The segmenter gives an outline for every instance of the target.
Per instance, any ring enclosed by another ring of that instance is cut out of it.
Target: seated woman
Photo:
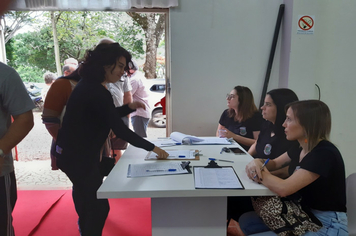
[[[288,150],[295,142],[287,140],[285,135],[283,126],[282,125],[286,117],[284,109],[287,103],[299,100],[297,96],[292,90],[284,88],[270,90],[266,95],[264,104],[261,108],[263,118],[266,120],[262,126],[261,131],[256,142],[253,144],[248,151],[250,155],[256,158],[268,158],[273,159],[279,156]]]
[[[302,204],[310,208],[312,213],[319,219],[323,226],[318,232],[308,232],[303,235],[348,235],[346,209],[346,199],[345,172],[344,163],[341,155],[337,148],[328,140],[331,128],[331,115],[328,106],[321,101],[313,100],[290,103],[287,107],[287,117],[283,125],[285,129],[286,136],[288,140],[297,140],[300,145],[292,148],[279,157],[268,162],[265,168],[261,171],[262,164],[262,159],[255,159],[246,166],[246,173],[250,179],[261,183],[277,194],[282,197],[288,196],[296,193],[300,194],[302,198]],[[249,212],[242,215],[239,220],[240,226],[243,231],[246,235],[275,235],[254,212]],[[289,172],[290,176],[286,179],[282,179],[272,175],[270,171],[279,169],[289,164]],[[253,177],[257,174],[257,178]]]
[[[265,120],[262,125],[260,133],[257,140],[250,148],[248,152],[252,156],[256,158],[273,159],[279,156],[291,148],[292,146],[297,144],[297,141],[287,141],[283,126],[282,125],[285,119],[285,107],[288,103],[299,100],[297,96],[292,90],[284,88],[278,88],[280,89],[275,89],[268,92],[265,98],[264,104],[261,108],[263,117]],[[227,218],[230,219],[238,220],[242,213],[254,210],[253,209],[250,197],[228,197],[228,213]],[[288,177],[287,168],[284,168],[273,173],[283,178]]]
[[[261,114],[257,109],[254,102],[254,98],[252,93],[250,89],[246,87],[242,86],[236,86],[226,98],[228,103],[227,104],[228,108],[222,114],[220,118],[218,128],[216,134],[219,137],[223,137],[232,138],[238,143],[247,151],[250,147],[256,140],[260,132],[261,125],[263,121]],[[222,136],[221,131],[225,132]]]

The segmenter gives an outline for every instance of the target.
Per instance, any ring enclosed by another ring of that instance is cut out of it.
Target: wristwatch
[[[5,154],[1,148],[0,151],[0,158],[5,158]]]

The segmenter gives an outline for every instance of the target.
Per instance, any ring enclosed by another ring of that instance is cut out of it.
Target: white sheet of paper
[[[133,164],[129,164],[128,169],[127,177],[131,178],[136,177],[154,176],[157,175],[167,175],[180,174],[189,173],[188,170],[182,168],[181,163],[182,162],[149,162],[151,163]],[[171,169],[175,169],[175,171],[168,171]]]
[[[243,187],[232,167],[214,168],[194,167],[195,188],[220,189],[218,188],[225,189],[243,189]]]
[[[188,159],[195,159],[195,150],[185,150],[169,149],[165,149],[165,150],[169,155],[167,159],[183,159],[181,160]],[[157,154],[151,151],[152,152],[149,152],[145,158],[145,160],[157,160]]]
[[[210,145],[219,144],[228,145],[232,144],[225,138],[213,137],[205,137],[201,140],[203,141],[192,141],[192,144],[197,145]]]

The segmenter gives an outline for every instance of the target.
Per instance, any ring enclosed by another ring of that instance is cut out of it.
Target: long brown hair
[[[239,114],[236,114],[234,109],[229,109],[228,112],[229,117],[234,117],[234,120],[237,121],[239,120],[244,121],[253,116],[256,111],[258,111],[256,106],[254,102],[254,98],[252,93],[250,89],[247,87],[241,86],[238,86],[234,87],[234,91],[235,90],[238,97],[238,100],[239,104],[237,108],[237,113]],[[235,116],[238,115],[238,117]]]
[[[319,140],[328,140],[330,135],[331,127],[331,115],[330,111],[328,107],[324,102],[317,100],[305,100],[291,103],[286,106],[286,109],[291,108],[300,125],[305,129],[308,146],[308,151],[310,151],[318,144]]]

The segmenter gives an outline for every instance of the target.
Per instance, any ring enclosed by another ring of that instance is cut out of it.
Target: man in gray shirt
[[[14,165],[11,150],[13,148],[27,135],[34,125],[32,109],[36,107],[35,106],[29,96],[21,79],[16,71],[10,67],[0,62],[0,235],[9,236],[14,234],[12,223],[12,212],[14,208],[17,197],[16,181],[14,171]],[[13,122],[11,124],[11,117],[13,118]]]

